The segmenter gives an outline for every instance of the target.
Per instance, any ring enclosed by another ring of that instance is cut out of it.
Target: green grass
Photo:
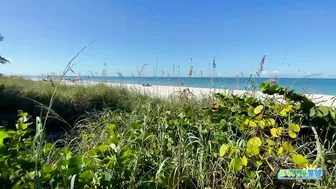
[[[15,185],[30,188],[35,187],[54,188],[58,187],[73,188],[205,188],[280,188],[335,188],[336,170],[335,151],[335,131],[330,125],[334,124],[333,109],[327,109],[328,114],[324,113],[326,108],[314,107],[316,111],[323,110],[319,115],[309,115],[302,109],[289,109],[285,116],[281,110],[289,106],[279,105],[281,109],[275,110],[277,105],[271,98],[263,101],[253,98],[224,95],[217,95],[216,105],[212,105],[213,99],[198,100],[194,99],[156,99],[119,87],[109,87],[103,84],[93,86],[60,86],[57,90],[52,106],[53,112],[48,117],[57,115],[69,123],[71,129],[59,140],[54,143],[46,143],[43,132],[50,129],[50,121],[45,127],[37,120],[36,132],[28,130],[31,126],[19,121],[21,127],[11,132],[0,130],[0,139],[3,137],[3,146],[0,140],[0,187],[9,188]],[[45,119],[40,107],[35,107],[37,101],[43,104],[44,110],[48,105],[55,88],[51,83],[35,82],[18,78],[17,79],[2,77],[0,81],[4,86],[1,92],[0,109],[5,113],[15,113],[20,109]],[[293,155],[302,154],[310,164],[323,168],[325,174],[322,181],[277,181],[276,176],[277,171],[284,168],[302,168],[292,160]],[[253,137],[257,137],[262,141],[258,151],[251,154],[249,142]],[[301,129],[295,139],[288,136],[291,122],[300,125]],[[284,141],[292,145],[295,151],[279,153],[279,148],[284,146]],[[270,128],[278,129],[285,128],[281,136],[271,137]],[[264,128],[260,122],[269,120],[274,119],[275,124]],[[241,157],[247,157],[248,163],[240,170]],[[220,149],[225,145],[230,146],[226,153],[220,155]],[[289,99],[286,105],[299,104]],[[322,125],[315,120],[325,121],[329,125]],[[269,146],[269,140],[273,141],[279,145]],[[308,124],[314,127],[306,129],[301,125]],[[257,125],[249,123],[244,126],[247,118]],[[274,154],[267,154],[269,148]],[[21,113],[21,121],[26,115]]]

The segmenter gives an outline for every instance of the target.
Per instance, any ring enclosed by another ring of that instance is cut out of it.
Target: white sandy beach
[[[172,96],[177,98],[181,93],[184,89],[188,88],[193,95],[198,98],[204,98],[209,97],[215,93],[226,93],[238,95],[251,94],[251,91],[239,90],[218,89],[204,88],[185,87],[171,86],[162,86],[158,85],[148,86],[143,86],[138,84],[104,83],[110,86],[115,86],[124,87],[130,90],[140,93],[149,95],[153,97],[160,97],[164,98]],[[336,96],[319,94],[307,94],[305,95],[315,103],[319,105],[331,106],[336,107],[336,103],[334,103]],[[69,85],[84,85],[86,86],[99,84],[101,82],[83,81],[78,81],[74,82],[68,81],[64,81],[64,84]],[[255,96],[262,98],[266,98],[270,96],[261,93],[261,92],[257,91]],[[281,101],[281,96],[274,97],[280,101]]]

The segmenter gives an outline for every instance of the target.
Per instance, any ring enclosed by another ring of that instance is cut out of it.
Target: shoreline
[[[143,86],[139,84],[135,84],[113,83],[106,82],[84,81],[79,81],[73,82],[64,80],[62,83],[66,85],[79,85],[90,86],[100,84],[105,84],[112,87],[124,87],[129,90],[132,90],[139,93],[148,95],[152,97],[167,98],[176,95],[175,97],[182,93],[184,89],[189,89],[193,96],[199,99],[203,98],[207,98],[211,97],[214,93],[222,93],[238,95],[248,95],[253,93],[253,91],[240,90],[228,89],[206,88],[187,87],[179,86],[167,86],[161,85]],[[312,100],[315,104],[327,106],[336,107],[336,103],[333,102],[336,101],[336,96],[331,95],[317,94],[305,94],[308,98]],[[259,91],[255,91],[256,97],[261,99],[270,97],[282,102],[282,96],[270,96],[263,93]]]

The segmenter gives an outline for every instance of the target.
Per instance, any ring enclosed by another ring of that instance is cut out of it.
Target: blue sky
[[[8,65],[0,65],[0,72],[7,74],[21,74],[38,75],[53,72],[61,72],[69,60],[83,47],[95,38],[96,40],[75,62],[74,70],[83,74],[90,72],[101,74],[106,62],[108,75],[112,75],[119,71],[126,75],[137,74],[136,70],[144,64],[149,63],[143,72],[147,75],[151,75],[156,65],[156,57],[159,57],[158,69],[172,75],[173,65],[180,66],[180,74],[186,76],[188,72],[190,58],[193,57],[195,75],[200,75],[201,69],[206,76],[209,72],[209,65],[215,55],[217,64],[216,75],[229,76],[235,76],[242,71],[246,76],[256,71],[263,55],[267,55],[265,65],[265,72],[270,72],[279,76],[294,76],[298,77],[306,74],[321,73],[320,77],[336,77],[336,1],[241,1],[159,0],[88,0],[74,1],[60,0],[56,1],[34,0],[9,0],[1,2],[0,21],[0,32],[6,39],[0,43],[0,54],[5,57],[11,59],[12,63]]]

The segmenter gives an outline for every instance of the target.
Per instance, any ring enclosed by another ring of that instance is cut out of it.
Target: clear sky
[[[264,68],[267,72],[271,72],[280,76],[300,76],[312,73],[322,73],[321,77],[336,77],[336,1],[297,0],[247,1],[201,0],[74,0],[70,1],[66,0],[49,1],[43,0],[6,0],[0,2],[0,33],[6,38],[0,44],[0,54],[13,62],[8,65],[0,65],[0,72],[7,74],[21,74],[38,75],[53,72],[61,72],[69,60],[83,47],[95,38],[96,40],[76,61],[75,71],[84,74],[89,71],[100,74],[106,64],[108,75],[112,75],[119,71],[126,75],[137,74],[136,70],[144,64],[148,63],[144,70],[144,74],[151,75],[156,65],[156,58],[159,57],[158,70],[163,70],[172,75],[173,65],[180,66],[181,75],[188,76],[190,58],[193,57],[195,75],[200,75],[201,69],[206,76],[209,72],[209,65],[215,55],[217,67],[216,75],[234,76],[242,71],[246,76],[256,71],[263,55],[267,55]]]

